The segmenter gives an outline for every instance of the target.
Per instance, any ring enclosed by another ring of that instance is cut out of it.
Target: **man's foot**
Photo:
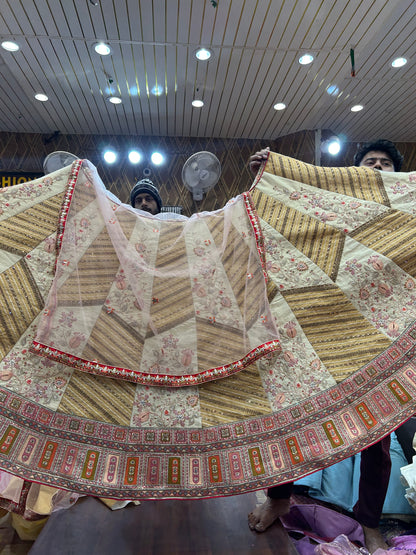
[[[372,554],[379,548],[386,550],[389,548],[385,541],[379,529],[377,528],[370,528],[366,526],[362,525],[364,533],[366,547],[368,551]]]
[[[248,524],[251,530],[262,532],[266,530],[270,526],[280,517],[288,513],[290,508],[290,499],[275,499],[267,497],[265,502],[254,509],[248,516]]]

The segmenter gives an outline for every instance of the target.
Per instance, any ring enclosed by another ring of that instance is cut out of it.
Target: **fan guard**
[[[43,165],[43,170],[45,174],[51,173],[72,164],[78,157],[71,153],[64,151],[56,151],[47,155],[44,160]]]
[[[192,192],[193,198],[196,202],[202,200],[204,194],[216,185],[219,179],[221,172],[221,164],[217,157],[212,153],[208,151],[201,151],[194,154],[186,160],[182,170],[182,180],[185,187]]]

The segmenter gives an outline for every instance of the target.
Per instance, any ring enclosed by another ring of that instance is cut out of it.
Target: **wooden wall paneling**
[[[272,141],[241,139],[236,140],[207,138],[130,136],[120,135],[65,135],[21,134],[0,132],[0,168],[4,171],[41,172],[43,161],[47,154],[57,150],[69,151],[80,157],[90,160],[96,167],[106,187],[119,197],[122,202],[128,202],[131,188],[137,180],[143,177],[143,171],[146,166],[152,169],[151,178],[160,189],[160,193],[165,204],[182,206],[185,216],[200,211],[211,211],[221,208],[231,198],[249,189],[254,179],[248,168],[249,156],[261,148],[268,146],[274,151],[313,164],[315,163],[315,131],[309,130],[289,135]],[[183,164],[190,155],[202,150],[212,151],[219,159],[222,166],[222,173],[217,186],[206,194],[201,202],[193,201],[191,193],[184,187],[181,176]],[[353,164],[353,158],[358,143],[345,143],[338,157],[331,157],[322,153],[321,166],[349,166]],[[416,143],[396,143],[399,149],[405,157],[403,171],[410,171],[416,168]],[[102,150],[111,145],[119,154],[118,162],[111,166],[102,162]],[[135,147],[145,155],[143,161],[136,166],[131,165],[127,158],[128,150]],[[159,167],[152,166],[149,158],[152,151],[157,149],[166,155],[166,163]]]

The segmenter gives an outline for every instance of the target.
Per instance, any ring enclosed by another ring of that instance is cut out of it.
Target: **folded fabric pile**
[[[357,547],[349,541],[348,537],[344,535],[340,535],[331,542],[329,543],[321,544],[315,547],[314,551],[314,555],[369,555],[368,549]],[[415,536],[404,536],[400,538],[410,538],[410,540],[407,539],[401,542],[400,547],[394,547],[387,550],[379,548],[375,551],[373,555],[390,555],[394,554],[403,555],[414,555],[416,552],[416,540]]]
[[[401,468],[401,480],[404,486],[406,487],[405,496],[413,510],[416,512],[416,456],[413,457],[412,463]],[[416,449],[416,433],[413,440],[413,448]]]

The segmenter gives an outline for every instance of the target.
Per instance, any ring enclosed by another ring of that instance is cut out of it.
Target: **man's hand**
[[[250,170],[253,174],[257,174],[257,173],[262,162],[266,161],[270,150],[268,146],[252,155],[249,160],[249,166]]]

